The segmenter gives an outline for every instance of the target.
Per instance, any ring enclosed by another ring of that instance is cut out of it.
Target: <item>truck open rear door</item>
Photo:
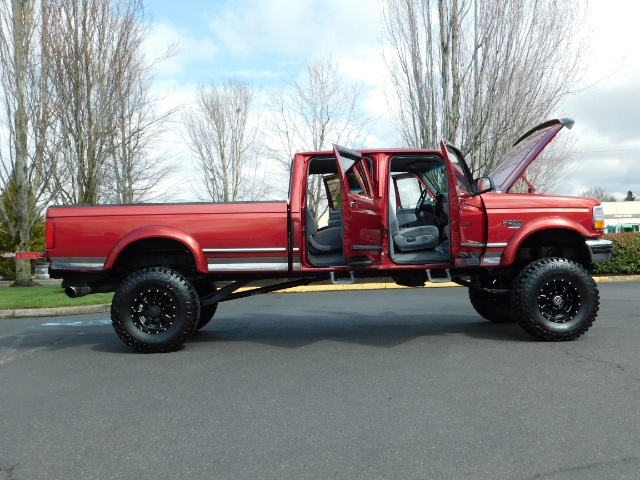
[[[365,158],[359,153],[334,144],[334,153],[340,177],[340,188],[342,208],[345,259],[351,265],[376,265],[380,263],[382,248],[382,217],[380,208],[376,202],[375,195],[369,169]]]

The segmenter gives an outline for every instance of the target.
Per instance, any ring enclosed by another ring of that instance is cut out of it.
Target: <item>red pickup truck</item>
[[[114,330],[126,344],[142,352],[173,351],[211,320],[220,302],[331,278],[335,282],[351,282],[356,277],[385,276],[404,286],[423,286],[425,282],[452,281],[467,287],[471,303],[479,314],[492,322],[517,322],[529,333],[542,340],[572,340],[585,333],[595,320],[599,305],[599,292],[590,274],[595,264],[610,259],[613,243],[600,239],[604,229],[604,215],[597,199],[508,193],[529,165],[560,130],[573,124],[569,118],[544,122],[520,138],[499,166],[487,177],[473,179],[460,151],[443,141],[437,150],[386,149],[354,151],[335,145],[332,151],[297,153],[292,163],[289,202],[246,202],[111,206],[50,206],[46,216],[46,258],[50,263],[50,276],[61,279],[66,292],[71,297],[115,291],[111,311]],[[317,207],[309,187],[323,184],[321,207]],[[263,286],[238,292],[240,288],[259,280]]]

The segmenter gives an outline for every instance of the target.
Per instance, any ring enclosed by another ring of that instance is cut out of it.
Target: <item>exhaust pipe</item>
[[[93,293],[93,289],[89,286],[72,286],[66,287],[64,291],[67,296],[71,298],[76,298],[84,296]]]

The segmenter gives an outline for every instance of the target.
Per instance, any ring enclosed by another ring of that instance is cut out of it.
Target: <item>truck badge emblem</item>
[[[520,220],[505,220],[501,223],[509,228],[517,229],[522,227],[522,221]]]

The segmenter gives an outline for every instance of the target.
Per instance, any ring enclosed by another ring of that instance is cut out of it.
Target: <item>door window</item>
[[[342,170],[345,174],[349,189],[353,193],[366,196],[372,198],[371,182],[369,173],[363,164],[362,157],[357,152],[353,152],[342,147],[336,146],[338,157]]]
[[[395,179],[396,187],[398,197],[398,208],[414,209],[416,206],[422,192],[422,187],[417,177],[412,175],[408,176],[399,177]]]

